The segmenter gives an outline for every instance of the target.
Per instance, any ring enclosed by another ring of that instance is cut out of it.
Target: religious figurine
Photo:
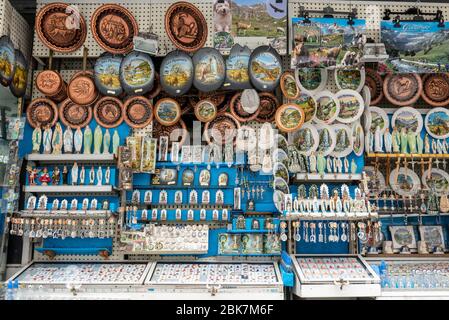
[[[435,140],[433,138],[431,145],[432,152],[433,154],[437,154],[437,144]]]
[[[52,181],[53,185],[59,185],[60,181],[61,174],[60,171],[59,167],[55,166],[52,174]]]
[[[344,171],[345,173],[349,173],[349,161],[346,156],[344,159]]]
[[[113,134],[112,141],[112,151],[116,156],[117,154],[118,149],[120,142],[120,138],[117,130],[115,129]]]
[[[394,153],[400,153],[400,149],[401,143],[400,134],[396,127],[394,127],[392,133],[392,148]]]
[[[406,152],[407,154],[408,146],[408,136],[406,128],[402,128],[400,135],[401,147],[401,153],[405,154]]]
[[[81,168],[79,176],[80,184],[80,185],[84,185],[85,183],[85,169],[84,164]]]
[[[332,161],[330,157],[327,157],[326,164],[326,169],[328,173],[329,173],[333,172]]]
[[[83,140],[83,135],[81,130],[80,127],[78,127],[75,132],[74,137],[74,148],[76,153],[81,153]]]
[[[110,167],[108,166],[105,172],[105,184],[108,185],[110,184],[110,178],[111,174]]]
[[[66,165],[64,165],[62,173],[62,181],[63,185],[67,185],[68,183],[68,169]]]
[[[55,154],[61,154],[63,142],[62,139],[63,139],[63,135],[62,128],[59,122],[57,123],[56,124],[55,129],[53,133],[52,140],[52,146],[53,150],[52,153]]]
[[[109,152],[111,141],[111,136],[108,128],[107,130],[106,128],[105,133],[103,139],[103,154],[108,154],[111,152]]]
[[[91,154],[92,142],[93,137],[92,136],[92,130],[91,130],[89,125],[85,127],[84,134],[84,154]]]
[[[69,127],[67,127],[65,131],[63,136],[64,146],[64,153],[72,153],[73,151],[73,132],[71,128]]]
[[[38,153],[40,152],[40,148],[42,141],[42,131],[39,125],[33,130],[32,137],[32,153]]]
[[[437,144],[437,150],[438,154],[443,154],[444,148],[442,143],[440,139],[438,139]]]
[[[412,154],[416,154],[416,136],[415,132],[411,129],[410,128],[407,134],[407,139],[409,148],[409,152]]]
[[[78,179],[78,166],[76,162],[75,162],[71,170],[71,173],[72,185],[77,185]]]
[[[101,148],[103,139],[103,135],[101,127],[98,125],[97,125],[94,131],[94,154],[100,154],[101,152]]]
[[[101,186],[102,184],[103,176],[103,172],[101,166],[100,166],[97,171],[97,185]]]
[[[92,185],[94,184],[95,178],[95,173],[94,166],[92,166],[89,172],[89,184]]]
[[[424,148],[424,142],[421,136],[421,134],[418,134],[416,138],[417,148],[417,150],[416,150],[418,154],[423,154]]]
[[[317,159],[315,153],[316,152],[312,152],[310,156],[309,157],[309,164],[310,172],[312,173],[316,173],[317,171]]]
[[[39,181],[40,181],[42,185],[46,186],[47,185],[51,182],[51,179],[49,174],[48,169],[47,167],[44,167],[41,172],[39,177]]]
[[[373,132],[370,131],[372,130],[368,130],[368,134],[369,142],[368,147],[369,145],[369,153],[374,152],[375,148],[375,138]]]
[[[43,140],[44,152],[45,154],[49,154],[51,153],[52,137],[53,132],[50,126],[47,126],[44,131],[43,134]]]
[[[32,168],[31,166],[27,166],[26,171],[27,169],[28,175],[28,181],[29,185],[36,185],[36,179],[40,170],[36,168]]]
[[[426,133],[424,141],[424,153],[426,154],[430,154],[430,146],[429,135]]]
[[[389,128],[386,128],[384,135],[384,139],[385,151],[387,153],[392,153],[392,136],[390,132]]]
[[[354,158],[353,160],[352,158],[351,165],[351,174],[356,174],[357,172],[357,165]]]
[[[325,174],[326,160],[322,152],[320,152],[318,153],[317,162],[317,168],[318,172],[320,175],[324,175]]]
[[[376,154],[377,153],[382,153],[383,151],[383,137],[381,133],[380,126],[377,126],[375,130],[374,140],[375,140],[374,146]]]

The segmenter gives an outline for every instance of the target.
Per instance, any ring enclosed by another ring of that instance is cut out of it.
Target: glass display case
[[[380,295],[380,281],[379,277],[360,255],[292,255],[296,281],[293,291],[295,295],[301,298],[338,298],[361,297],[375,297]]]
[[[406,257],[391,257],[387,258],[366,258],[367,262],[378,272],[380,277],[382,290],[381,296],[377,299],[449,299],[449,259],[445,257],[422,257],[418,258]]]

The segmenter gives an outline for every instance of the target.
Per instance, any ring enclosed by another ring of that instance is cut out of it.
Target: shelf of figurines
[[[369,159],[384,158],[392,158],[396,159],[400,158],[415,159],[427,159],[431,158],[442,159],[449,159],[449,154],[414,154],[394,153],[370,153],[365,156]]]
[[[361,181],[362,179],[362,174],[339,173],[327,173],[323,174],[317,173],[298,173],[293,177],[298,181],[302,182],[305,181],[316,182],[320,181],[325,182],[340,182]]]
[[[113,153],[107,154],[75,154],[77,153],[69,154],[65,153],[61,154],[43,154],[33,153],[26,156],[26,160],[41,163],[75,163],[73,162],[82,163],[91,163],[95,164],[100,163],[113,163],[117,160]]]
[[[116,213],[109,210],[22,210],[16,213],[21,217],[26,218],[30,217],[35,218],[107,218]]]
[[[101,193],[110,194],[116,192],[116,189],[111,185],[31,185],[23,187],[23,192],[34,193],[56,193],[60,194],[75,193],[81,193],[79,194],[88,193]]]
[[[414,213],[416,212],[410,213],[397,213],[383,212],[379,212],[378,214],[378,218],[383,219],[399,217],[414,217],[425,218],[429,217],[437,218],[441,216],[449,216],[449,213],[438,213],[434,214],[424,213]]]
[[[429,253],[425,254],[415,253],[407,252],[409,253],[395,253],[391,254],[375,253],[371,253],[367,252],[364,256],[372,258],[374,257],[379,258],[396,258],[400,257],[407,258],[413,257],[414,258],[433,258],[438,257],[447,258],[449,257],[449,253]]]
[[[378,217],[377,213],[363,213],[359,215],[349,216],[347,215],[339,216],[333,212],[333,215],[325,216],[321,213],[317,213],[317,215],[305,215],[302,213],[289,212],[284,214],[280,218],[281,220],[290,221],[297,221],[295,220],[302,221],[361,221],[373,219]]]

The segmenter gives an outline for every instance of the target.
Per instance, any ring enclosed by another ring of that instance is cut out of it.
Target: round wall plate
[[[335,132],[335,137],[336,141],[335,146],[331,155],[335,157],[345,157],[349,155],[353,151],[352,130],[348,125],[344,124],[335,124],[332,126]]]
[[[326,69],[322,68],[295,68],[295,76],[296,82],[300,88],[301,92],[307,92],[312,95],[313,95],[324,90],[327,84],[327,78],[328,74]]]
[[[376,170],[374,166],[366,166],[363,168],[363,172],[365,172],[368,177],[372,177],[372,178],[368,180],[368,188],[371,194],[375,196],[378,195],[386,189],[386,181],[384,175],[378,170]]]
[[[334,150],[336,142],[335,130],[330,126],[326,124],[317,124],[316,127],[318,132],[319,140],[319,144],[317,150],[319,152],[323,152],[323,155],[326,156],[330,154]]]
[[[402,107],[395,112],[392,117],[391,123],[393,128],[397,128],[399,132],[404,128],[408,131],[411,129],[417,134],[420,134],[423,127],[423,119],[419,111],[411,107]]]
[[[67,92],[68,96],[75,104],[82,105],[92,105],[98,98],[99,94],[96,88],[95,83],[94,76],[91,71],[82,71],[75,74],[70,81],[67,88]]]
[[[224,87],[229,90],[237,90],[248,89],[252,88],[249,77],[249,61],[251,53],[251,50],[246,46],[243,47],[236,43],[231,49],[230,53],[226,61],[226,78],[225,82]]]
[[[334,72],[334,76],[337,87],[341,90],[353,90],[359,92],[361,91],[365,84],[365,68],[358,69],[338,68]]]
[[[150,100],[155,98],[156,97],[160,94],[162,90],[162,86],[160,80],[159,74],[157,73],[155,73],[155,77],[153,87],[148,93],[147,95]]]
[[[123,58],[120,68],[120,79],[121,85],[126,93],[130,95],[144,95],[153,87],[155,75],[155,67],[150,55],[146,53],[136,51],[132,51],[127,56]]]
[[[298,130],[302,126],[304,122],[305,116],[304,111],[297,105],[292,103],[288,103],[281,106],[277,109],[275,117],[276,123],[279,129],[284,132],[290,132]]]
[[[306,156],[309,156],[318,149],[319,143],[319,137],[317,129],[314,125],[310,123],[306,123],[297,131],[292,133],[293,144],[297,147],[300,152]]]
[[[380,103],[384,96],[383,89],[383,80],[382,78],[375,70],[371,69],[366,69],[365,76],[365,82],[368,87],[369,87],[371,96],[371,105],[376,105]]]
[[[323,91],[314,96],[317,104],[317,109],[314,120],[316,123],[329,124],[333,123],[337,118],[339,114],[340,110],[340,106],[339,101],[330,91]]]
[[[449,110],[445,108],[439,107],[440,108],[435,108],[429,111],[426,116],[424,123],[426,130],[431,137],[438,139],[445,139],[449,138]]]
[[[94,71],[95,84],[100,93],[107,96],[119,96],[123,91],[120,80],[120,68],[123,58],[121,55],[114,55],[107,53],[105,53],[98,58],[95,64]]]
[[[5,36],[0,37],[0,61],[1,65],[0,70],[0,83],[4,86],[9,86],[13,79],[15,71],[16,63],[16,55],[15,51],[14,46],[11,40],[8,36],[4,35]]]
[[[260,98],[257,91],[254,89],[244,89],[242,93],[240,98],[240,102],[244,111],[249,114],[253,114],[257,112],[258,113],[259,112]]]
[[[82,128],[89,124],[92,118],[92,107],[88,106],[82,106],[75,103],[69,98],[63,101],[59,107],[59,117],[61,121],[64,125],[73,129]]]
[[[179,96],[183,95],[189,91],[193,83],[193,71],[194,69],[192,59],[189,55],[178,50],[175,50],[166,55],[163,60],[160,67],[160,82],[164,91],[173,96]]]
[[[240,122],[229,113],[223,113],[210,122],[206,123],[204,130],[205,139],[210,143],[215,142],[219,143],[223,146],[232,141],[234,145],[236,140],[237,135],[237,131],[240,127]]]
[[[283,207],[284,203],[285,193],[279,190],[274,190],[273,195],[273,202],[277,210],[281,213],[283,213]]]
[[[181,147],[185,141],[187,137],[188,133],[187,127],[181,118],[176,124],[168,126],[164,126],[157,121],[153,121],[153,138],[160,139],[160,137],[165,136],[170,137],[170,142],[179,142]],[[171,145],[169,145],[169,150],[171,149]]]
[[[169,38],[176,47],[184,51],[191,52],[196,51],[204,46],[207,40],[208,32],[207,22],[202,13],[196,6],[188,2],[181,1],[173,4],[168,8],[165,14],[165,29]]]
[[[302,92],[300,96],[292,101],[294,103],[301,107],[304,112],[305,116],[305,118],[304,123],[308,123],[312,121],[316,115],[317,105],[316,101],[313,96],[306,92]]]
[[[133,39],[138,33],[138,26],[136,21],[130,11],[120,5],[112,4],[105,4],[98,7],[98,9],[92,14],[91,21],[91,30],[94,38],[103,49],[113,54],[125,54],[129,52],[133,49]]]
[[[342,90],[336,93],[336,98],[338,99],[340,106],[340,110],[337,119],[337,121],[344,123],[352,123],[360,118],[363,114],[365,106],[364,101],[361,95],[357,91],[351,90]]]
[[[58,119],[58,109],[56,104],[50,100],[45,98],[39,98],[33,100],[27,108],[26,115],[27,113],[27,119],[30,126],[34,128],[39,127],[43,129],[48,126],[53,127]]]
[[[445,73],[438,73],[436,74],[425,74],[422,79],[423,83],[423,90],[421,95],[424,101],[430,105],[436,107],[441,107],[449,105],[449,75]]]
[[[287,183],[288,185],[289,179],[289,172],[285,164],[284,164],[280,162],[276,162],[273,166],[273,171],[272,171],[274,180],[275,179],[277,178],[281,178],[284,179]]]
[[[136,96],[128,99],[124,104],[124,119],[127,124],[131,127],[136,129],[143,128],[149,125],[153,118],[153,107],[151,101],[146,98],[142,96]]]
[[[84,18],[79,12],[75,12],[73,7],[68,4],[59,2],[56,2],[45,5],[38,13],[36,17],[35,27],[37,35],[44,45],[56,52],[67,53],[75,51],[81,47],[85,41],[87,33],[87,27]],[[72,19],[74,15],[79,19]]]
[[[254,49],[250,57],[249,64],[249,74],[252,85],[259,91],[272,91],[279,86],[281,76],[283,71],[281,58],[275,49],[270,46],[261,46]]]
[[[365,131],[369,130],[374,133],[378,125],[379,126],[381,131],[380,131],[383,135],[387,128],[389,128],[390,124],[389,118],[384,109],[377,107],[373,106],[368,108],[368,116],[365,117]]]
[[[58,72],[51,70],[46,70],[39,72],[37,76],[35,81],[36,87],[42,94],[48,97],[53,97],[58,95],[64,85],[64,82],[61,76]]]
[[[358,121],[353,124],[352,128],[352,132],[353,150],[355,155],[358,156],[362,156],[364,151],[365,141],[364,131],[362,126],[359,121]]]
[[[226,75],[226,67],[225,62],[222,56],[219,51],[213,48],[206,47],[199,50],[193,55],[194,75],[193,84],[199,91],[204,92],[208,92],[213,91],[219,89],[223,85]]]
[[[202,100],[198,102],[194,109],[195,114],[198,120],[202,122],[209,122],[213,120],[217,115],[217,109],[215,105],[212,101],[205,99],[207,100]]]
[[[245,122],[250,121],[256,119],[260,111],[260,109],[256,108],[256,112],[252,113],[249,113],[245,111],[241,102],[242,92],[237,92],[232,98],[230,102],[230,111],[233,116],[238,120],[241,122]]]
[[[449,191],[449,173],[441,169],[435,168],[425,170],[422,176],[422,182],[425,188],[435,193],[440,196],[447,194]]]
[[[290,192],[290,190],[288,184],[286,180],[280,177],[275,177],[273,183],[273,187],[275,191],[278,190],[284,193],[285,194],[289,194]]]
[[[104,97],[97,101],[94,107],[94,117],[98,124],[105,128],[114,128],[118,126],[123,122],[124,114],[123,106],[122,102],[118,99],[114,97]]]
[[[414,104],[418,100],[421,95],[422,89],[422,81],[420,76],[416,74],[407,73],[409,74],[389,74],[385,79],[383,85],[383,89],[385,96],[389,102],[399,106],[408,106]]]
[[[259,113],[256,119],[260,122],[270,122],[274,121],[276,111],[279,104],[278,100],[277,99],[273,94],[269,93],[261,93],[259,94],[260,102]]]
[[[285,71],[282,75],[280,80],[280,84],[281,90],[285,98],[289,100],[294,100],[294,99],[298,98],[301,93],[299,88],[296,82],[294,75],[291,71]]]
[[[20,50],[16,49],[15,52],[15,62],[14,75],[9,87],[13,95],[17,97],[22,97],[25,95],[27,87],[28,71],[28,61]]]
[[[176,100],[169,98],[164,98],[159,100],[158,100],[154,108],[154,115],[157,121],[161,124],[167,126],[171,126],[175,124],[180,120],[181,116],[181,109],[179,104]]]
[[[406,197],[411,196],[415,196],[421,189],[421,182],[418,176],[415,172],[410,169],[402,167],[398,170],[396,167],[390,174],[389,182],[391,189],[401,196]]]

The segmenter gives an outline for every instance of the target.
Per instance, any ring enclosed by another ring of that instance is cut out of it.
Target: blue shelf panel
[[[103,248],[99,247],[91,248],[65,248],[67,247],[58,248],[50,247],[52,248],[43,247],[41,248],[36,248],[36,251],[43,253],[50,250],[51,251],[55,252],[56,255],[98,255],[100,251],[108,251],[110,255],[112,253],[112,249],[103,247]]]

